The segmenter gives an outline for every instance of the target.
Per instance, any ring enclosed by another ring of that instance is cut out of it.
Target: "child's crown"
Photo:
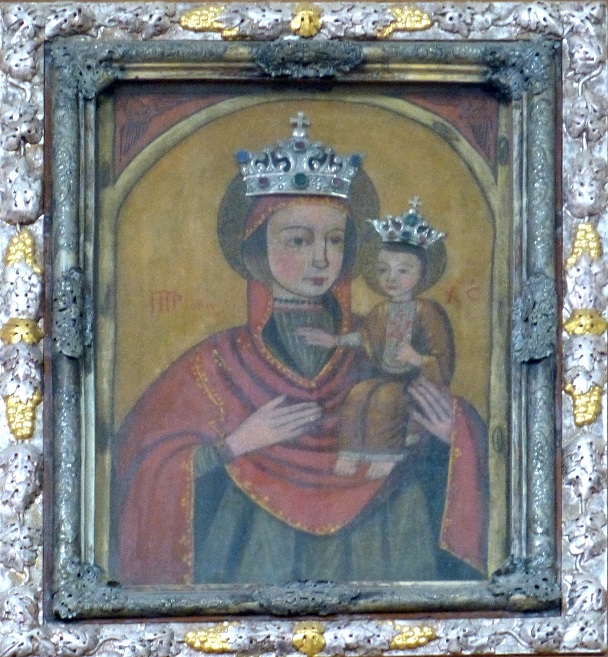
[[[383,219],[368,219],[380,236],[383,243],[400,243],[423,247],[427,247],[445,237],[446,233],[434,230],[417,210],[422,204],[420,198],[416,197],[410,201],[410,210],[396,217],[389,214]]]

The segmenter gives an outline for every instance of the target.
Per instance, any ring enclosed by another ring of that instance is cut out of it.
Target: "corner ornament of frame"
[[[226,8],[220,5],[208,5],[186,12],[180,19],[180,24],[184,29],[197,32],[220,32],[222,39],[229,40],[237,38],[238,34],[238,27],[234,28],[228,28],[220,19]]]
[[[433,21],[429,14],[419,9],[408,6],[393,6],[388,8],[388,11],[394,16],[394,20],[386,27],[380,29],[377,33],[378,39],[387,39],[395,32],[405,32],[422,31],[427,30],[432,27]]]

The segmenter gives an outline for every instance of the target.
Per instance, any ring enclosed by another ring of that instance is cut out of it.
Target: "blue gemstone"
[[[236,151],[234,156],[235,156],[236,161],[241,164],[245,164],[249,162],[251,160],[251,156],[249,152],[245,150],[240,150]]]
[[[360,154],[354,154],[350,156],[349,160],[351,165],[355,167],[359,167],[362,163],[364,157]]]

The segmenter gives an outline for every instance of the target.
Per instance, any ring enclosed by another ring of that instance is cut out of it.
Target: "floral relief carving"
[[[567,3],[493,4],[446,3],[424,5],[434,22],[430,30],[411,37],[464,40],[468,37],[512,39],[531,34],[547,34],[564,38],[564,223],[566,255],[564,309],[564,350],[564,457],[562,499],[565,519],[563,530],[563,615],[555,618],[493,619],[453,619],[415,624],[437,627],[437,638],[416,648],[419,654],[545,653],[558,650],[576,653],[605,651],[606,585],[606,444],[602,429],[601,405],[606,396],[607,344],[601,322],[606,320],[608,272],[606,263],[608,190],[606,186],[608,148],[606,42],[606,3]],[[42,353],[39,340],[42,273],[38,260],[31,255],[9,259],[10,241],[29,224],[32,244],[40,242],[42,178],[42,45],[58,37],[77,35],[90,40],[189,38],[208,40],[222,38],[218,31],[188,32],[179,27],[179,6],[161,2],[109,6],[102,4],[8,4],[1,7],[2,48],[0,86],[3,113],[0,122],[0,243],[4,262],[0,279],[2,338],[0,345],[0,395],[5,399],[0,417],[0,656],[5,657],[97,656],[168,657],[193,655],[183,637],[206,624],[105,624],[98,626],[46,623],[41,621],[41,491],[42,459],[40,414]],[[322,27],[315,39],[374,39],[394,21],[386,5],[329,4],[324,10]],[[290,5],[229,3],[215,19],[238,37],[272,40],[288,34],[292,14]],[[372,655],[387,651],[396,629],[388,624],[359,620],[325,622],[323,654]],[[245,619],[226,629],[231,653],[260,654],[260,648],[282,655],[298,655],[292,644],[295,623]],[[9,425],[9,397],[34,400],[40,397],[31,410],[27,433],[16,435]],[[598,237],[582,245],[576,241],[577,227],[588,224]],[[575,403],[580,404],[580,423],[575,414]],[[387,654],[407,654],[397,649]]]

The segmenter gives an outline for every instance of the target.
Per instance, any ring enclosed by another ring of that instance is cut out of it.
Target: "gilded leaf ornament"
[[[291,22],[290,26],[293,33],[301,37],[308,38],[315,36],[320,31],[322,24],[322,12],[320,8],[312,4],[299,4],[294,9],[294,17]]]
[[[18,440],[27,440],[33,436],[35,429],[36,410],[42,399],[42,355],[38,345],[44,334],[39,324],[42,289],[41,268],[37,260],[34,236],[28,228],[22,228],[11,238],[5,252],[4,267],[0,281],[0,297],[9,316],[0,330],[0,339],[5,346],[0,355],[0,392],[5,404],[7,422],[12,435]]]
[[[230,39],[235,38],[238,34],[238,28],[230,28],[219,19],[225,11],[225,7],[220,5],[208,5],[187,12],[180,17],[180,24],[184,29],[196,32],[219,32],[223,39]]]
[[[292,641],[295,648],[300,652],[310,657],[314,657],[324,649],[326,642],[324,635],[325,629],[324,624],[313,621],[307,621],[296,624]]]
[[[564,388],[565,393],[572,397],[573,403],[573,415],[576,426],[581,427],[588,425],[593,424],[600,415],[602,407],[602,396],[603,388],[596,385],[591,386],[588,390],[579,389],[572,383],[567,383]]]
[[[431,626],[395,626],[400,631],[392,639],[390,643],[391,650],[412,650],[426,645],[431,641],[437,639],[437,633]]]
[[[566,261],[567,294],[565,300],[565,306],[570,311],[562,326],[570,341],[576,339],[578,348],[569,353],[566,360],[564,392],[572,398],[572,412],[575,425],[581,427],[593,424],[601,414],[603,392],[607,378],[605,368],[595,361],[589,359],[588,355],[606,353],[606,332],[608,328],[608,322],[602,314],[606,306],[606,298],[603,293],[608,277],[598,266],[602,258],[602,247],[600,234],[595,226],[591,223],[584,221],[577,225],[571,252]],[[586,369],[581,365],[588,362]]]
[[[575,266],[580,257],[584,254],[588,254],[591,260],[595,261],[600,259],[602,254],[601,239],[597,229],[591,223],[583,222],[577,226],[576,233],[570,256],[567,258],[566,263],[567,268],[571,268]]]
[[[384,39],[389,38],[394,32],[409,32],[429,30],[433,23],[431,16],[420,9],[407,6],[391,6],[388,11],[394,18],[390,25],[384,28],[380,29],[377,33],[378,38]]]
[[[221,624],[215,625],[203,630],[190,631],[185,636],[184,641],[187,645],[198,652],[202,652],[212,654],[218,654],[230,652],[232,647],[226,630],[229,626],[234,624],[226,622]]]

